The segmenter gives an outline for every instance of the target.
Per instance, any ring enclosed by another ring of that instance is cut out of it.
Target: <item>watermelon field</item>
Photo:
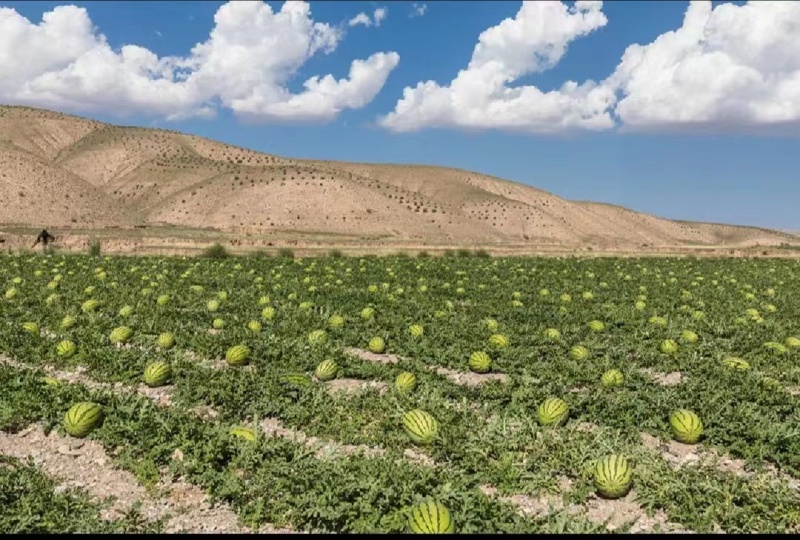
[[[799,532],[800,526],[800,269],[799,261],[770,259],[390,257],[292,259],[287,257],[151,258],[0,254],[0,507],[0,532],[454,532],[458,533],[691,532]]]

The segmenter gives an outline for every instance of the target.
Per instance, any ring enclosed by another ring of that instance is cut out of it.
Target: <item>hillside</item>
[[[429,166],[365,164],[291,159],[256,152],[172,131],[114,126],[69,115],[31,108],[3,106],[0,112],[0,221],[5,225],[83,229],[96,229],[168,226],[270,236],[300,234],[336,235],[361,241],[387,239],[425,245],[519,245],[628,250],[681,246],[743,247],[798,242],[798,238],[785,233],[751,227],[670,221],[608,204],[568,201],[533,187],[463,170]]]

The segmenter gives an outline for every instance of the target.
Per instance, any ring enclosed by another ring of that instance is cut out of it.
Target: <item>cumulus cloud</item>
[[[427,4],[423,3],[419,4],[415,2],[411,6],[411,12],[410,17],[412,18],[416,17],[420,17],[424,15],[427,9]]]
[[[569,43],[604,26],[608,20],[601,11],[602,2],[578,1],[571,7],[559,2],[524,2],[516,15],[485,31],[480,35],[467,68],[462,70],[448,86],[442,86],[434,81],[421,82],[415,87],[406,87],[393,112],[379,119],[380,124],[393,131],[412,131],[427,127],[456,127],[478,129],[507,129],[546,133],[577,128],[604,129],[614,126],[608,110],[615,100],[611,88],[588,81],[582,84],[568,81],[557,90],[543,92],[534,86],[508,87],[510,83],[526,75],[543,71],[555,66],[565,54]]]
[[[348,21],[348,25],[352,27],[354,26],[361,25],[368,27],[374,26],[379,27],[382,22],[386,17],[388,13],[388,8],[384,7],[380,7],[375,10],[372,17],[363,12],[360,13]]]
[[[348,78],[337,80],[331,75],[310,77],[300,94],[291,94],[286,84],[312,56],[334,52],[343,37],[342,31],[328,24],[313,21],[308,3],[287,1],[277,13],[266,3],[259,1],[236,1],[220,6],[214,18],[214,26],[207,40],[197,44],[186,57],[159,57],[146,48],[128,44],[115,51],[93,25],[85,9],[74,6],[60,6],[44,14],[40,24],[32,23],[12,9],[0,7],[0,97],[3,101],[79,111],[100,111],[116,113],[141,113],[172,118],[213,115],[217,105],[231,109],[238,115],[262,121],[329,120],[345,109],[362,107],[373,100],[400,59],[396,52],[381,52],[352,63]]]
[[[748,3],[744,5],[722,4],[712,9],[711,1],[690,3],[681,28],[661,35],[649,45],[632,45],[628,47],[615,71],[605,83],[619,93],[620,99],[615,112],[625,126],[635,129],[674,129],[679,128],[732,129],[795,123],[800,123],[800,3],[763,1]]]

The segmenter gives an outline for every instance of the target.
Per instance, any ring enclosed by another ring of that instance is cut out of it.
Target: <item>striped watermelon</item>
[[[98,404],[90,402],[81,402],[72,406],[67,412],[64,418],[64,425],[68,434],[74,437],[82,438],[87,435],[102,422],[104,416],[102,407]]]
[[[750,366],[748,362],[740,358],[736,357],[727,357],[723,359],[723,363],[728,367],[736,370],[745,371],[750,369]]]
[[[261,316],[263,320],[269,321],[273,320],[276,314],[276,310],[273,306],[268,306],[262,309]]]
[[[229,430],[229,435],[251,442],[256,441],[256,435],[255,431],[247,427],[243,426],[235,426]]]
[[[589,355],[589,351],[588,348],[582,345],[576,345],[571,348],[569,353],[571,358],[579,361],[588,359]]]
[[[174,335],[170,332],[165,332],[160,334],[157,340],[157,346],[163,349],[170,349],[175,346],[175,342]]]
[[[76,352],[77,348],[74,342],[69,340],[63,340],[57,344],[56,349],[56,354],[60,357],[66,359],[71,358]]]
[[[244,345],[236,345],[229,348],[226,353],[226,362],[232,366],[242,366],[248,363],[250,351],[248,347]]]
[[[41,380],[44,384],[52,386],[56,386],[62,384],[60,383],[62,382],[55,378],[47,376],[41,378]]]
[[[621,497],[627,494],[631,487],[632,481],[632,470],[626,458],[621,455],[609,455],[599,460],[596,465],[594,475],[594,484],[599,494],[604,497],[614,499]]]
[[[345,323],[345,318],[340,315],[334,315],[331,316],[328,320],[328,324],[330,328],[334,329],[338,329],[343,327]]]
[[[163,294],[165,295],[160,295],[157,299],[157,305],[162,306],[166,305],[170,302],[170,298],[171,299],[169,295]]]
[[[412,337],[422,337],[424,334],[424,329],[422,325],[416,324],[414,324],[409,327],[409,332]]]
[[[498,323],[495,319],[489,318],[487,319],[486,319],[484,323],[487,329],[491,331],[495,331],[499,328],[499,324]]]
[[[666,339],[661,342],[660,347],[661,352],[665,354],[673,354],[677,353],[678,349],[678,344],[674,340],[670,339]]]
[[[212,323],[212,327],[215,329],[220,330],[224,328],[225,324],[224,320],[220,318],[215,318]]]
[[[264,306],[265,306],[270,303],[271,300],[270,300],[269,296],[263,296],[259,298],[258,303],[259,305]]]
[[[703,433],[703,426],[701,421],[695,413],[689,410],[683,409],[672,412],[669,418],[669,422],[672,429],[673,435],[676,440],[682,443],[689,444],[694,444],[698,442]]]
[[[369,320],[373,319],[375,314],[375,310],[370,307],[369,307],[362,309],[362,310],[360,314],[361,319],[365,320]]]
[[[81,306],[82,311],[87,312],[93,312],[99,307],[100,303],[98,300],[92,299],[88,299],[90,300],[85,301]]]
[[[147,386],[152,387],[157,387],[165,385],[168,382],[172,375],[172,370],[169,363],[162,361],[157,361],[147,365],[144,371],[144,381]]]
[[[334,360],[328,359],[321,362],[317,367],[315,371],[315,375],[319,381],[328,381],[334,379],[336,376],[338,368],[339,367]]]
[[[694,343],[698,341],[698,336],[695,332],[688,330],[684,330],[681,334],[681,340],[686,343]]]
[[[306,374],[302,373],[288,373],[281,376],[281,381],[295,387],[302,388],[310,386],[312,381]]]
[[[328,338],[328,333],[324,330],[314,330],[307,335],[308,343],[312,346],[319,346],[323,345],[327,342]]]
[[[587,326],[592,330],[597,332],[601,331],[605,329],[605,325],[602,321],[596,320],[594,320],[589,322]]]
[[[555,397],[550,397],[543,402],[537,409],[537,418],[540,424],[544,426],[551,425],[563,425],[567,421],[569,414],[569,410],[566,402],[559,398]]]
[[[788,337],[785,341],[786,346],[792,348],[800,348],[800,338],[794,337]]]
[[[252,320],[247,323],[247,329],[254,333],[258,333],[262,330],[262,326],[260,322],[255,320]]]
[[[210,312],[214,312],[218,311],[220,306],[220,302],[217,300],[211,300],[207,302],[207,310]]]
[[[379,354],[385,352],[385,341],[380,337],[374,337],[369,340],[368,346],[368,350],[374,353]]]
[[[546,339],[551,340],[556,340],[560,339],[561,336],[560,331],[554,328],[548,328],[544,331],[544,335]]]
[[[111,342],[115,344],[120,343],[124,343],[128,341],[133,335],[133,330],[129,327],[125,326],[121,326],[114,329],[110,334],[109,338]]]
[[[127,317],[134,313],[134,309],[131,305],[126,305],[121,308],[120,309],[118,313],[122,318]]]
[[[403,427],[407,435],[417,444],[426,445],[431,443],[435,438],[438,431],[438,423],[434,417],[425,411],[419,409],[415,409],[404,414],[402,418]]]
[[[482,351],[477,351],[470,354],[468,365],[470,370],[476,373],[482,374],[487,373],[491,370],[492,362],[488,354]]]
[[[622,385],[624,380],[624,376],[622,372],[616,369],[612,369],[605,372],[601,377],[601,384],[605,387],[613,387]]]
[[[405,371],[399,374],[396,379],[395,384],[396,389],[402,392],[410,392],[414,390],[416,386],[416,377],[413,373]]]
[[[509,344],[509,340],[505,335],[499,334],[495,334],[490,336],[488,341],[490,345],[497,349],[503,349],[507,348]]]
[[[455,532],[455,524],[451,517],[449,510],[440,503],[428,500],[413,507],[409,513],[408,522],[408,528],[411,533],[422,534],[449,534]]]
[[[22,325],[23,330],[24,330],[29,333],[38,335],[40,331],[38,324],[34,322],[24,322]]]

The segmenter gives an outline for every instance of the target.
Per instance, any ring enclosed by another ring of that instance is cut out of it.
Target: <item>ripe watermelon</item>
[[[242,366],[248,363],[250,351],[248,347],[244,345],[235,345],[228,349],[226,353],[226,362],[232,366]]]
[[[451,517],[449,510],[440,503],[429,500],[413,507],[409,513],[408,522],[408,527],[410,532],[418,534],[449,534],[455,532],[455,524]]]
[[[614,499],[624,496],[630,490],[632,483],[632,470],[626,458],[621,455],[609,455],[599,460],[596,465],[594,476],[594,484],[599,494],[604,497]]]
[[[425,411],[419,409],[415,409],[404,414],[402,418],[403,427],[407,435],[417,444],[426,445],[431,443],[435,438],[438,431],[438,423],[435,418]]]
[[[102,422],[104,416],[102,407],[98,404],[90,402],[81,402],[72,406],[67,412],[64,418],[64,425],[68,434],[74,437],[82,438],[87,435]]]

